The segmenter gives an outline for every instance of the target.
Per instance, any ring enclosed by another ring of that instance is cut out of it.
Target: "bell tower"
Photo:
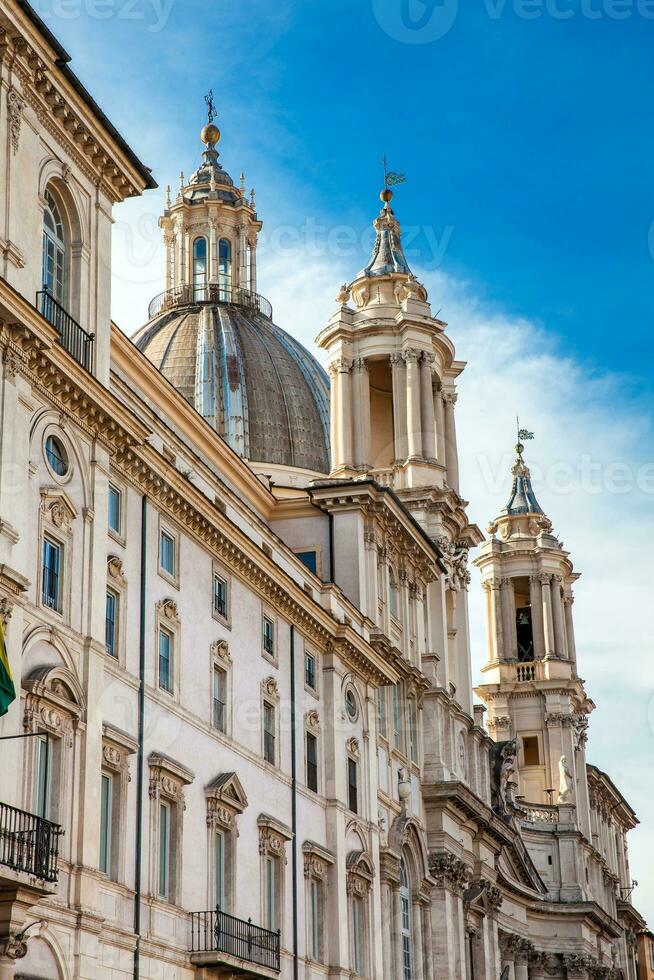
[[[574,584],[579,576],[536,498],[529,469],[524,461],[524,444],[518,440],[511,493],[506,506],[488,528],[490,534],[474,562],[481,572],[486,604],[488,659],[482,670],[485,678],[476,693],[488,706],[488,727],[497,742],[517,740],[518,789],[516,793],[527,804],[566,804],[577,806],[577,824],[590,836],[585,750],[588,716],[595,706],[585,693],[583,680],[578,675],[572,611]],[[521,430],[522,437],[531,435]]]

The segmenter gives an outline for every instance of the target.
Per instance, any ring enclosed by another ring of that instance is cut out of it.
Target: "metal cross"
[[[207,94],[204,98],[207,108],[208,122],[212,123],[217,114],[213,97],[213,92],[211,88]]]

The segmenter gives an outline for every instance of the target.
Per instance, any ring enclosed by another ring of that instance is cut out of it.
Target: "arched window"
[[[203,236],[195,239],[193,246],[193,276],[194,298],[198,300],[204,299],[206,295],[207,273],[207,241]]]
[[[46,190],[43,223],[42,282],[43,288],[59,303],[65,306],[65,294],[67,273],[66,248],[64,237],[64,226],[60,210],[50,191]]]
[[[412,948],[411,925],[411,908],[409,878],[406,863],[403,857],[401,862],[400,871],[401,876],[400,883],[400,901],[402,949],[402,956],[403,980],[412,980]]]
[[[230,241],[224,238],[219,240],[219,280],[221,299],[225,299],[229,300],[231,297],[227,295],[231,287],[232,259],[232,249]]]

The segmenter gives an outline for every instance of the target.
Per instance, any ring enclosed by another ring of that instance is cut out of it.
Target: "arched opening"
[[[524,663],[534,661],[534,655],[533,627],[529,579],[524,577],[511,580],[510,585],[514,589],[515,603],[517,657],[519,662]]]
[[[232,252],[231,242],[227,239],[222,238],[219,242],[218,259],[219,257],[219,276],[220,298],[227,301],[231,299]]]
[[[60,207],[49,189],[45,193],[45,204],[43,218],[42,241],[42,287],[56,302],[65,307],[67,296],[68,267],[69,263],[64,223]]]
[[[369,367],[371,440],[371,460],[374,470],[392,468],[396,456],[395,447],[393,412],[393,392],[391,368],[390,362],[387,358],[383,360],[369,360]]]
[[[400,867],[400,908],[401,920],[400,924],[402,945],[402,958],[403,980],[412,980],[412,945],[411,922],[411,901],[409,877],[406,861],[403,856]]]
[[[193,244],[193,278],[194,300],[203,300],[206,296],[207,274],[207,242],[205,237],[197,237]]]

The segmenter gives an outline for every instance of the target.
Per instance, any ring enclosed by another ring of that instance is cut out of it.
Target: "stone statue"
[[[560,783],[558,801],[560,803],[569,803],[572,791],[573,781],[572,773],[569,768],[566,756],[564,754],[560,759],[559,763]]]
[[[512,740],[495,743],[492,748],[491,763],[491,800],[492,806],[496,813],[506,819],[511,819],[514,808],[513,794],[516,784],[513,778],[516,768],[517,740]]]

